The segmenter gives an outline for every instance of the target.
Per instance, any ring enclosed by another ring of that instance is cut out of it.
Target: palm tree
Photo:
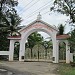
[[[16,30],[18,29],[17,26],[20,25],[21,21],[22,21],[20,17],[16,14],[10,14],[10,18],[9,16],[10,20],[10,23],[8,27],[8,31],[9,31],[11,36],[13,36],[13,33],[16,32],[20,35],[20,33]]]
[[[44,46],[45,50],[45,56],[47,59],[47,49],[52,48],[52,42],[50,41],[43,41],[42,44]]]
[[[12,32],[16,30],[18,28],[16,28],[19,23],[20,25],[21,20],[19,16],[18,16],[16,11],[15,8],[12,8],[17,5],[18,2],[13,0],[0,0],[0,47],[1,45],[0,50],[8,50],[8,48],[9,44],[8,46],[9,42],[7,38],[7,37],[10,32],[12,36]]]
[[[1,31],[5,31],[8,32],[9,30],[12,36],[12,32],[16,30],[17,25],[19,25],[21,21],[21,18],[18,16],[16,11],[14,7],[13,9],[13,7],[17,6],[18,2],[13,0],[0,0],[0,29]]]
[[[2,14],[2,18],[0,20],[1,21],[3,22],[0,22],[0,30],[6,31],[6,32],[10,33],[10,36],[13,36],[13,32],[17,32],[18,34],[17,30],[17,26],[20,25],[21,21],[22,21],[20,17],[15,13],[16,14],[12,14],[10,13],[7,19],[4,14],[3,16]]]

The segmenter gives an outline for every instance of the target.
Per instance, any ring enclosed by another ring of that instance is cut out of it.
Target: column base
[[[22,57],[19,57],[19,61],[24,61],[24,56],[20,56]]]
[[[9,61],[13,61],[13,57],[9,56]]]

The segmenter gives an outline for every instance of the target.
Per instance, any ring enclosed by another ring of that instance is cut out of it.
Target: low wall
[[[9,51],[0,51],[0,55],[9,55]]]

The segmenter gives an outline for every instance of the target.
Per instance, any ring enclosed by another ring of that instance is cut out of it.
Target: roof
[[[21,39],[21,36],[9,36],[8,39]]]
[[[56,27],[52,26],[49,24],[41,20],[37,20],[36,18],[36,20],[29,24],[23,28],[18,31],[21,32],[28,27],[34,24],[39,22],[46,25],[50,27],[56,31],[58,31],[58,29]]]
[[[62,35],[57,35],[56,38],[60,40],[69,38],[70,36],[68,34],[64,34]]]
[[[57,35],[56,38],[58,40],[62,40],[66,39],[70,37],[68,34],[65,34],[61,35]],[[21,38],[21,36],[9,36],[8,39],[16,39],[20,40]]]

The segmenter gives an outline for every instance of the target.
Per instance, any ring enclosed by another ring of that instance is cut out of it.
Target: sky
[[[18,0],[19,3],[17,7],[16,6],[17,11],[20,16],[21,18],[22,16],[22,19],[21,26],[25,26],[37,19],[37,15],[39,14],[39,11],[42,17],[42,20],[53,26],[59,26],[57,25],[61,24],[65,25],[67,20],[70,18],[65,15],[55,12],[50,12],[50,8],[53,4],[53,0]],[[70,28],[68,24],[65,26],[65,33],[69,32],[70,30]],[[45,35],[47,34],[41,33]]]

